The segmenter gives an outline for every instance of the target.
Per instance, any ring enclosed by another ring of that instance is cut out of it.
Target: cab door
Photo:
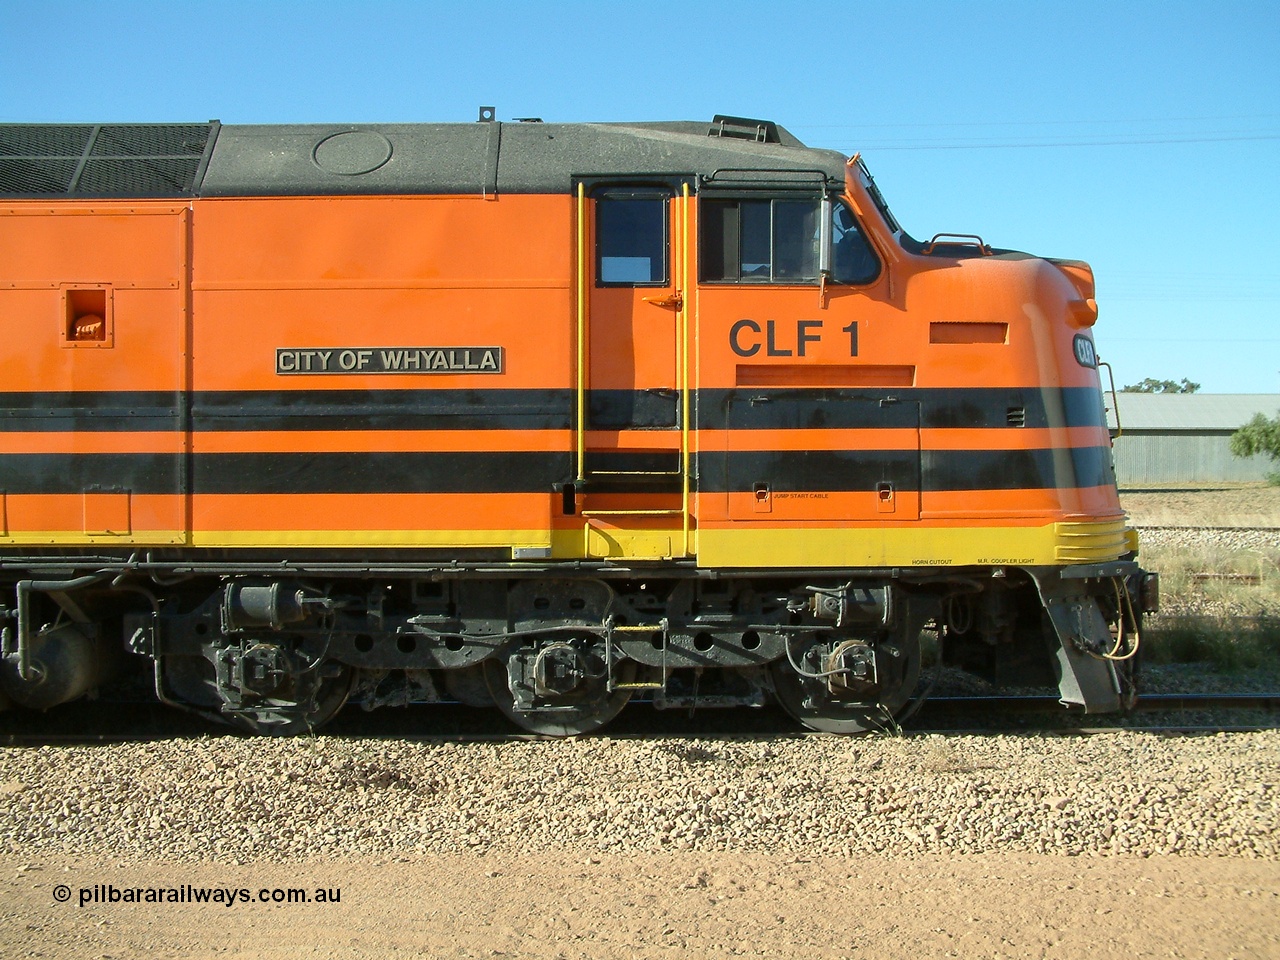
[[[584,521],[584,554],[598,557],[662,558],[689,554],[685,346],[688,328],[686,292],[688,194],[669,184],[605,183],[580,188],[580,215],[588,227],[580,253],[583,278],[582,411],[579,426],[578,509]]]
[[[656,447],[667,447],[679,424],[676,373],[677,321],[683,299],[672,264],[673,192],[668,187],[599,187],[594,192],[594,282],[590,291],[589,324],[589,390],[588,429],[603,432],[664,431],[653,439]]]

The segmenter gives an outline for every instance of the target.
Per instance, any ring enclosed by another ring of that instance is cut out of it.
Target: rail
[[[585,184],[580,182],[577,191],[577,299],[576,322],[576,430],[577,482],[581,485],[585,480],[586,392],[586,321],[587,299],[586,234],[586,207]]]
[[[1280,692],[1238,694],[1159,694],[1140,697],[1134,713],[1173,715],[1152,723],[1134,722],[1132,715],[1085,715],[1065,709],[1054,696],[943,696],[931,698],[906,728],[889,728],[884,732],[903,735],[1028,734],[1077,735],[1145,733],[1245,732],[1280,728]],[[62,746],[205,738],[211,734],[238,736],[243,735],[153,702],[103,698],[96,701],[77,701],[47,713],[19,710],[0,713],[0,747]],[[496,711],[481,711],[448,702],[373,711],[344,710],[325,729],[326,737],[461,742],[504,742],[556,739],[514,730]],[[651,710],[638,698],[604,732],[611,740],[671,737],[787,740],[798,737],[835,735],[805,731],[779,709],[697,710]],[[1267,718],[1234,723],[1235,714],[1267,714]]]
[[[686,181],[682,186],[681,209],[682,231],[681,252],[683,261],[681,290],[686,291],[679,312],[678,322],[680,327],[677,349],[678,367],[678,379],[681,397],[682,533],[682,556],[690,556],[690,486],[691,464],[690,439],[691,435],[690,420],[691,409],[690,392],[690,374],[689,304],[693,297],[691,258],[691,227],[690,212],[691,202],[689,185]]]

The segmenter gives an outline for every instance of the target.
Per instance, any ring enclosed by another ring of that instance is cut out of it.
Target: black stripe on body
[[[774,492],[837,491],[873,491],[880,482],[893,482],[898,489],[919,489],[925,492],[1071,488],[1115,485],[1109,447],[1082,448],[1005,450],[838,451],[758,451],[729,453],[724,471],[704,473],[698,486],[704,492],[749,492],[758,483],[768,483]],[[714,460],[704,456],[703,465],[709,468]]]
[[[693,398],[699,429],[839,429],[914,426],[904,409],[918,403],[921,428],[1009,428],[1012,411],[1021,411],[1024,428],[1105,426],[1102,394],[1094,388],[910,388],[886,390],[746,388],[701,390]],[[225,391],[192,394],[191,421],[194,432],[345,430],[444,430],[573,429],[574,391],[557,389],[461,390],[425,388],[416,390]],[[184,396],[174,392],[74,392],[0,392],[0,431],[102,432],[174,430],[183,410]],[[647,409],[652,403],[652,391],[590,391],[592,411]]]
[[[758,482],[768,482],[777,491],[860,491],[890,479],[903,490],[916,486],[925,491],[1074,488],[1115,484],[1108,446],[1062,449],[935,451],[747,451],[701,454],[697,487],[705,492],[746,491]],[[527,493],[549,492],[574,476],[574,456],[567,451],[310,453],[221,453],[192,456],[194,494],[330,494]],[[93,489],[125,489],[141,495],[179,493],[179,457],[161,454],[112,454],[0,455],[0,488],[11,494],[67,494]],[[656,466],[652,454],[614,453],[607,466],[621,470],[647,470]],[[622,477],[607,483],[610,492],[644,492],[654,489],[652,480]]]
[[[1011,415],[1019,412],[1021,428],[1106,426],[1102,395],[1095,388],[915,388],[858,390],[829,388],[797,389],[767,387],[699,391],[697,424],[700,429],[867,429],[916,426],[911,408],[918,404],[920,428],[981,429],[1010,428]]]

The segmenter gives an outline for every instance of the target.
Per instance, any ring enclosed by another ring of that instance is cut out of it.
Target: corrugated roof
[[[1260,413],[1270,418],[1280,414],[1280,394],[1155,394],[1117,393],[1120,410],[1120,419],[1125,431],[1144,430],[1211,430],[1234,431]],[[1110,392],[1105,394],[1109,426],[1116,427]]]

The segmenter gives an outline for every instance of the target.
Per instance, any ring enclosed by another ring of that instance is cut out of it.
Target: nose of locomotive
[[[1090,265],[1082,261],[1051,260],[1051,262],[1065,275],[1075,289],[1078,297],[1067,304],[1067,319],[1072,326],[1081,329],[1091,327],[1098,319],[1098,307],[1095,297],[1095,283],[1093,271]]]

